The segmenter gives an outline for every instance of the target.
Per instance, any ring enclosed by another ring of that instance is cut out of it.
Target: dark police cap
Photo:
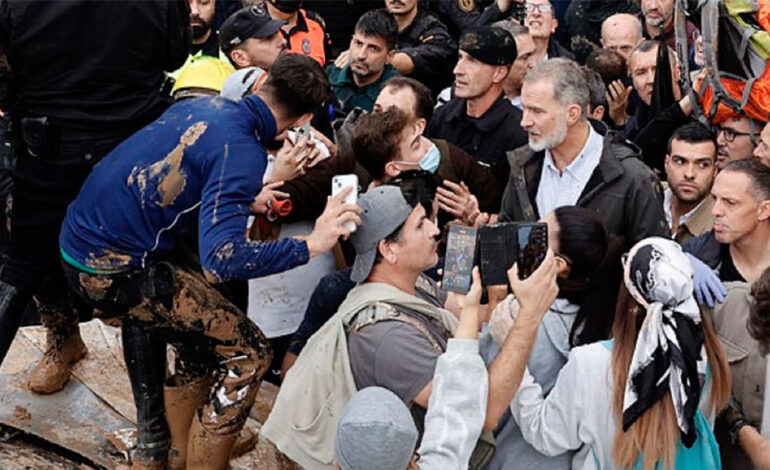
[[[459,49],[467,53],[479,61],[492,65],[510,65],[516,60],[517,54],[516,44],[512,35],[503,29],[498,27],[485,26],[474,32],[468,32],[461,37],[459,44]]]
[[[278,32],[285,22],[273,20],[264,8],[256,6],[251,6],[239,10],[234,13],[224,22],[220,28],[219,37],[221,48],[226,53],[230,52],[233,48],[250,38],[266,38]]]

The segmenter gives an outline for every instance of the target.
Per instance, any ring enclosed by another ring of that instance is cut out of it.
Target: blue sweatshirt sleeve
[[[269,242],[253,241],[248,239],[246,234],[250,203],[261,188],[261,182],[266,163],[266,151],[255,140],[239,142],[228,139],[219,151],[214,150],[203,176],[199,225],[199,246],[201,263],[207,278],[216,283],[234,279],[247,279],[260,277],[284,271],[308,262],[309,256],[306,242],[290,238]]]

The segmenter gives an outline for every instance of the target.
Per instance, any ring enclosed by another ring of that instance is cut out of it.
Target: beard
[[[557,126],[550,135],[541,135],[540,141],[534,142],[530,134],[528,144],[533,151],[538,152],[553,148],[561,144],[565,138],[568,131],[566,121],[562,120],[557,121]]]
[[[190,18],[191,24],[194,20],[200,22],[200,24],[192,24],[192,39],[197,40],[202,38],[211,30],[211,25],[196,14]]]

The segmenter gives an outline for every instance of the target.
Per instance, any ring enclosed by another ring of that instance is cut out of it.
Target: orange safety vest
[[[309,56],[319,62],[322,67],[325,65],[325,51],[326,35],[323,20],[317,14],[300,9],[298,12],[297,23],[287,34],[288,50],[290,52],[303,54]]]

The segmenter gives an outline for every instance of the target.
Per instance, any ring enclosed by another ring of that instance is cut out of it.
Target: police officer
[[[302,0],[266,0],[265,6],[272,19],[286,22],[282,29],[288,42],[288,51],[309,56],[324,66],[326,61],[326,52],[329,42],[325,29],[325,22],[317,13],[301,8]]]
[[[73,311],[73,298],[64,280],[58,246],[58,234],[67,206],[77,195],[83,181],[97,162],[124,139],[160,115],[169,104],[160,92],[165,70],[172,70],[181,65],[189,53],[190,36],[189,7],[186,0],[150,0],[139,2],[95,2],[84,0],[71,0],[64,2],[32,2],[25,0],[0,0],[0,46],[5,50],[23,106],[18,115],[22,138],[19,142],[14,180],[9,257],[0,274],[0,364],[4,358],[18,328],[22,312],[34,293],[40,302],[42,323],[48,328],[48,349],[30,376],[30,388],[46,394],[60,389],[69,378],[71,364],[85,353]],[[162,421],[162,399],[159,408]]]
[[[455,80],[454,98],[435,112],[425,132],[425,136],[447,140],[461,148],[487,167],[505,184],[508,177],[508,167],[506,152],[527,143],[527,135],[520,126],[521,114],[504,95],[502,85],[517,55],[516,45],[512,36],[501,28],[486,26],[473,33],[466,33],[460,40],[459,60],[454,70]]]
[[[398,24],[399,35],[395,54],[391,62],[393,66],[403,74],[418,80],[430,87],[434,95],[450,83],[452,78],[450,68],[456,57],[456,43],[450,34],[446,26],[435,16],[418,5],[418,0],[385,0],[386,8],[395,17]]]
[[[429,0],[428,5],[429,10],[436,12],[441,20],[447,24],[453,37],[457,37],[462,33],[476,30],[485,25],[490,25],[494,22],[503,19],[510,11],[513,0],[496,0],[492,2],[473,0]],[[486,2],[486,6],[481,4]]]

